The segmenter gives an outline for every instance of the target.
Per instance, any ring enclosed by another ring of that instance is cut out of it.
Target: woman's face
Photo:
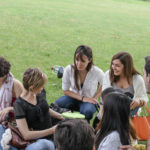
[[[83,55],[82,57],[82,61],[78,56],[77,58],[78,54],[77,53],[75,62],[77,67],[77,68],[79,71],[83,71],[86,70],[87,67],[90,61],[86,55]]]
[[[123,74],[124,72],[124,66],[119,59],[116,59],[112,61],[112,66],[111,66],[115,76],[119,76]]]

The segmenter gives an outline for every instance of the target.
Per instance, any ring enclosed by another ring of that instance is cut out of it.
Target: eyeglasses
[[[104,105],[101,101],[100,104],[100,105]]]

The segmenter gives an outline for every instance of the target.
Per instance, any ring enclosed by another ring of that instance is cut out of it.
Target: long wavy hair
[[[103,114],[101,122],[100,130],[97,132],[95,145],[96,149],[97,150],[100,144],[105,137],[109,134],[114,131],[117,131],[119,134],[121,143],[124,145],[128,145],[130,144],[129,129],[130,128],[129,125],[130,107],[130,101],[128,97],[124,94],[122,94],[118,92],[112,92],[106,96],[105,99],[103,110],[104,111]]]
[[[91,68],[93,64],[93,55],[92,50],[89,46],[83,45],[79,45],[81,46],[78,46],[75,52],[74,57],[74,65],[72,65],[72,67],[74,70],[74,76],[76,89],[79,90],[78,79],[78,70],[76,64],[76,59],[81,59],[81,61],[85,61],[83,59],[83,55],[87,56],[88,60],[90,60],[89,64],[88,64],[86,69],[87,71],[88,72]]]
[[[130,84],[132,80],[132,76],[136,74],[140,74],[136,69],[134,66],[132,57],[129,53],[125,52],[119,52],[113,56],[111,61],[110,68],[110,77],[111,85],[113,82],[117,82],[118,81],[120,77],[119,76],[115,76],[114,73],[113,69],[112,68],[112,64],[115,59],[119,59],[120,61],[124,66],[124,75],[127,79],[128,83]]]

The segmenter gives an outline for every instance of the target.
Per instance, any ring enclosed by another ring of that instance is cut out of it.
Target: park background
[[[74,52],[78,45],[83,44],[88,45],[93,48],[94,59],[94,63],[104,71],[104,72],[109,69],[112,56],[117,52],[122,51],[127,51],[133,56],[134,64],[139,71],[143,76],[143,69],[145,62],[144,57],[150,55],[150,1],[134,0],[4,0],[6,1],[0,0],[0,56],[4,57],[10,61],[12,65],[11,71],[17,79],[18,78],[21,82],[22,73],[29,67],[38,67],[42,69],[44,73],[46,73],[48,77],[48,81],[46,85],[47,99],[49,103],[53,102],[58,98],[63,95],[61,88],[61,79],[57,78],[56,74],[53,74],[50,68],[55,65],[64,66],[73,63],[73,58]]]

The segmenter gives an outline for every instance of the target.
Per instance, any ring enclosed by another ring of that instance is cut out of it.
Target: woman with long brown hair
[[[103,71],[97,67],[93,64],[93,57],[92,50],[89,46],[83,45],[81,45],[77,47],[77,48],[74,55],[74,64],[72,65],[68,65],[65,69],[62,81],[62,89],[65,96],[60,97],[56,102],[59,106],[59,107],[66,108],[73,110],[79,110],[81,114],[84,114],[86,119],[89,121],[92,117],[96,110],[95,104],[97,103],[97,100],[101,93],[102,82],[104,75]]]
[[[124,93],[128,93],[128,94],[132,99],[132,101],[130,105],[130,109],[133,110],[136,108],[136,111],[134,111],[132,115],[134,115],[135,114],[138,109],[137,108],[143,106],[145,100],[147,103],[148,99],[145,86],[144,81],[142,77],[139,73],[134,66],[132,56],[127,52],[119,52],[113,56],[111,61],[110,68],[105,74],[102,90],[103,90],[109,87],[113,87],[113,88],[121,90]]]
[[[105,97],[103,103],[102,102],[103,107],[101,107],[101,115],[102,117],[100,127],[96,135],[96,137],[95,146],[96,150],[118,150],[121,145],[129,145],[130,143],[130,136],[129,132],[130,126],[129,122],[130,110],[130,101],[128,97],[124,94],[117,92],[109,92]]]

